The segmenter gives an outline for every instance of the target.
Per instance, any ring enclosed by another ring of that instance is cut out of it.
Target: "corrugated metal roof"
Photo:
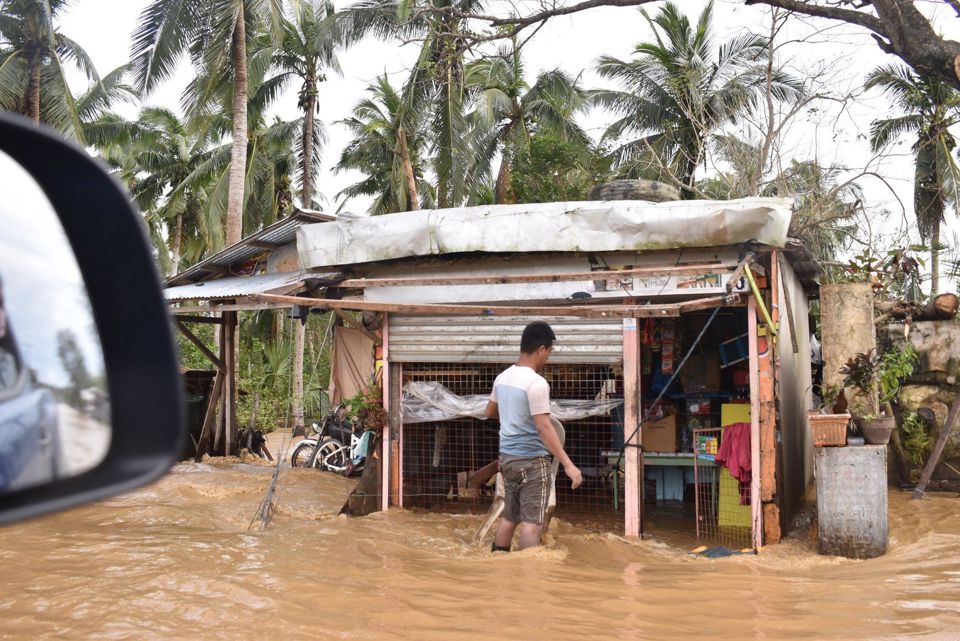
[[[168,279],[165,284],[168,288],[219,276],[225,270],[236,264],[245,262],[258,255],[271,250],[267,246],[280,247],[294,242],[296,238],[296,229],[305,224],[328,222],[336,220],[335,216],[312,211],[297,210],[294,214],[260,230],[227,248]]]
[[[253,294],[267,292],[283,294],[296,289],[300,284],[303,273],[298,271],[259,275],[230,277],[171,287],[164,290],[164,297],[168,302],[192,300],[207,300],[230,299]]]
[[[391,315],[389,329],[389,359],[395,362],[488,363],[511,363],[516,360],[523,330],[531,319],[527,317],[463,317]],[[543,319],[551,325],[557,337],[550,363],[597,363],[619,364],[622,360],[622,324],[620,320],[555,317]]]

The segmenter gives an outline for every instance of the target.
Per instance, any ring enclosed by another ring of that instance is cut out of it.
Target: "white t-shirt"
[[[549,385],[545,379],[529,367],[513,365],[498,376],[495,380],[490,400],[497,403],[500,422],[500,436],[499,451],[504,454],[521,457],[535,457],[549,454],[538,433],[533,421],[533,415],[550,414]]]

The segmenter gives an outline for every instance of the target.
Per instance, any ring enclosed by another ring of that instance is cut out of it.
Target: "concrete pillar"
[[[888,543],[888,507],[886,461],[886,446],[815,447],[815,469],[817,496],[819,553],[855,558],[873,558],[886,553]]]
[[[876,348],[876,334],[874,320],[874,297],[871,283],[845,283],[822,286],[820,299],[821,319],[822,356],[824,361],[823,382],[825,387],[841,387],[844,376],[839,371],[851,357]],[[878,413],[876,393],[866,399],[854,388],[845,388],[845,395],[849,405],[849,410],[855,417]]]

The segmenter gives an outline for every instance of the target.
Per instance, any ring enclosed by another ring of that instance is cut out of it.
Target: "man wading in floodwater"
[[[556,337],[549,324],[536,320],[525,327],[521,341],[521,354],[517,363],[497,376],[485,413],[488,418],[500,417],[499,470],[503,478],[506,496],[503,517],[492,546],[493,551],[509,552],[515,530],[520,525],[519,549],[540,545],[550,491],[552,455],[558,459],[575,490],[582,483],[581,473],[564,450],[550,419],[549,383],[537,373],[547,363]]]

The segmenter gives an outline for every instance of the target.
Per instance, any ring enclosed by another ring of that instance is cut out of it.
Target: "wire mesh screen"
[[[737,548],[748,548],[752,546],[751,526],[752,522],[750,483],[742,483],[733,477],[727,469],[716,464],[715,458],[723,439],[723,428],[693,430],[695,496],[697,537]]]
[[[471,418],[460,418],[441,422],[406,424],[403,429],[403,489],[404,505],[452,512],[461,511],[482,512],[488,509],[493,497],[493,477],[499,450],[499,426],[497,420],[483,421]],[[584,481],[579,489],[572,491],[561,469],[557,485],[557,516],[593,530],[620,532],[623,526],[623,478],[614,467],[623,438],[622,406],[607,414],[564,423],[566,434],[565,449],[583,473]],[[622,371],[607,365],[549,365],[542,374],[551,385],[551,399],[589,400],[622,397]],[[507,367],[501,364],[466,364],[404,363],[403,382],[438,381],[457,395],[490,394],[495,377]]]

